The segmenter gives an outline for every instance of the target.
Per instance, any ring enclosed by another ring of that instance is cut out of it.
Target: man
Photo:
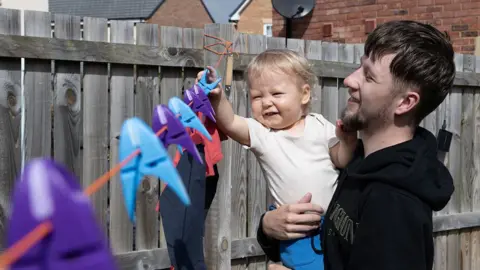
[[[378,26],[369,36],[365,44],[365,54],[362,58],[360,67],[343,81],[349,89],[350,98],[341,118],[345,129],[359,131],[361,136],[353,158],[337,180],[337,187],[321,225],[325,270],[421,270],[432,269],[433,259],[432,211],[438,211],[446,206],[454,190],[452,178],[448,170],[437,158],[436,140],[433,134],[417,125],[442,103],[452,86],[455,75],[454,51],[447,37],[432,26],[412,21],[393,21]],[[298,204],[284,205],[263,215],[260,222],[257,239],[270,260],[278,261],[278,240],[301,238],[318,227],[323,208],[309,203],[311,195],[307,194]]]

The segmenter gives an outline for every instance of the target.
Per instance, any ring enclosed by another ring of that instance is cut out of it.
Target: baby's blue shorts
[[[296,270],[323,270],[324,268],[323,252],[321,246],[320,229],[313,235],[302,238],[291,240],[286,240],[280,241],[280,254],[281,260],[284,266],[291,269]],[[274,210],[276,206],[270,206],[269,209]],[[321,221],[323,223],[323,216]]]

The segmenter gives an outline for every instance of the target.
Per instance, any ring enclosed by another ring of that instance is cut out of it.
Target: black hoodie
[[[445,207],[454,191],[453,180],[448,170],[437,158],[436,139],[430,132],[418,126],[412,140],[376,151],[365,158],[363,145],[360,139],[353,159],[338,178],[338,185],[325,216],[322,226],[322,243],[324,254],[325,270],[432,270],[433,253],[432,211],[438,211]],[[278,261],[278,243],[263,234],[262,226],[259,226],[257,239],[270,260]]]

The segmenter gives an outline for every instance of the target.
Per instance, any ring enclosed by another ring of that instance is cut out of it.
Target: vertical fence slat
[[[305,56],[310,60],[322,60],[322,42],[318,40],[306,40],[305,43]],[[311,111],[315,113],[322,113],[322,79],[321,75],[316,77],[318,81],[317,84],[312,91]]]
[[[129,118],[134,116],[134,69],[132,65],[111,64],[110,97],[110,134],[119,134],[124,121]],[[126,211],[121,182],[118,173],[110,182],[110,241],[112,249],[115,253],[133,251],[133,227]],[[111,21],[110,38],[110,43],[125,43],[134,44],[133,22],[125,21]],[[113,168],[119,162],[119,141],[111,136],[110,153],[110,168]]]
[[[182,72],[182,68],[176,67],[161,67],[160,95],[160,100],[162,104],[168,104],[169,99],[174,96],[178,97],[182,97],[182,85],[183,79]],[[182,47],[183,40],[182,42],[183,33],[182,28],[177,27],[165,26],[160,26],[160,47],[169,47],[178,48]],[[173,157],[176,150],[176,146],[170,144],[168,151],[171,157]]]
[[[224,157],[218,165],[219,177],[217,192],[207,217],[206,246],[206,261],[208,269],[229,269],[231,264],[231,191],[232,177],[231,173],[232,159],[232,140],[222,141],[222,149]],[[207,24],[204,28],[204,33],[225,39],[234,42],[234,29],[232,24]],[[214,65],[220,56],[206,50],[205,49],[204,54],[205,65]],[[226,57],[220,63],[217,69],[221,77],[225,79],[226,61]],[[205,45],[209,45],[217,42],[216,40],[209,38],[205,40]],[[216,50],[222,52],[225,48],[219,45],[211,47]]]
[[[83,179],[81,148],[83,134],[82,123],[82,97],[80,77],[80,63],[72,61],[55,61],[54,107],[54,132],[53,136],[54,142],[54,151],[53,155],[56,160],[64,165],[80,179]],[[80,17],[61,14],[54,14],[54,34],[55,38],[62,39],[81,40],[80,23]]]
[[[453,134],[451,145],[448,155],[448,167],[454,179],[454,184],[457,190],[452,196],[446,208],[449,214],[455,213],[459,213],[459,206],[462,182],[461,180],[462,174],[461,170],[460,157],[461,144],[460,140],[461,136],[462,98],[462,90],[455,86],[447,98],[447,113],[449,113],[447,119],[447,127]],[[460,269],[460,256],[459,252],[460,248],[460,240],[458,231],[453,231],[448,233],[447,238],[447,269]],[[455,54],[455,62],[457,71],[463,71],[463,55]]]
[[[135,235],[136,250],[151,249],[159,247],[159,214],[155,209],[158,199],[160,187],[159,180],[155,177],[147,176],[138,188],[137,199],[137,221]],[[160,103],[159,82],[159,66],[144,66],[138,65],[136,71],[137,75],[136,79],[135,110],[135,115],[143,120],[149,125],[151,125],[153,108]],[[154,24],[146,24],[142,23],[136,25],[136,38],[137,44],[141,45],[158,46],[159,36],[158,26]]]
[[[51,65],[51,60],[29,59],[25,59],[25,75],[24,79],[25,107],[25,162],[37,157],[51,157],[51,144],[52,136],[51,132],[52,122],[52,104],[53,99],[52,90]],[[24,13],[25,36],[46,37],[51,38],[51,14],[47,12],[31,11],[26,10]]]
[[[267,189],[267,183],[260,166],[254,155],[251,151],[248,151],[247,156],[248,166],[247,170],[248,174],[247,203],[248,208],[247,211],[248,215],[247,226],[248,231],[247,234],[248,237],[256,237],[259,221],[261,216],[267,209],[267,195],[269,192]],[[265,35],[248,35],[247,38],[248,42],[247,53],[252,54],[257,54],[263,52],[266,48],[267,40]],[[267,256],[261,256],[259,257],[254,257],[248,258],[248,270],[262,269],[266,269],[267,265]],[[251,109],[248,90],[245,83],[244,87],[247,92],[248,117],[253,117]],[[245,82],[248,78],[244,78]]]
[[[83,69],[84,74],[83,79],[83,130],[84,134],[83,149],[83,186],[87,187],[96,179],[108,171],[110,162],[114,165],[117,161],[113,159],[109,161],[109,119],[108,74],[108,64],[102,63],[84,62]],[[102,42],[108,42],[108,35],[107,20],[102,18],[94,18],[84,17],[84,40]],[[108,234],[108,222],[109,218],[108,211],[108,184],[89,197],[94,207],[97,219],[104,232]]]
[[[167,105],[170,98],[173,97],[182,97],[182,69],[178,67],[161,67],[160,76],[160,103]],[[170,47],[177,48],[182,47],[183,37],[182,39],[183,33],[182,28],[165,26],[159,26],[160,36],[159,41],[160,47]],[[167,247],[163,226],[163,220],[161,220],[161,226],[159,227],[160,233],[160,247]],[[177,145],[170,145],[168,149],[169,154],[173,161]],[[163,187],[164,183],[160,186]]]
[[[338,96],[338,80],[335,78],[330,78],[322,77],[322,113],[324,117],[332,123],[335,123],[338,118],[338,103],[339,105]],[[339,60],[338,57],[338,43],[328,42],[322,42],[322,60],[336,62]]]
[[[344,63],[354,63],[355,58],[354,45],[352,44],[339,44],[338,53],[338,61]],[[347,101],[349,97],[348,88],[344,86],[343,82],[344,80],[345,79],[341,78],[339,79],[338,80],[338,103],[337,118],[340,118],[342,112],[346,106],[347,105]]]
[[[188,48],[203,49],[203,29],[185,28],[183,31],[183,48]],[[188,89],[194,85],[197,75],[202,69],[186,67],[184,70],[184,74],[183,89]]]
[[[232,179],[231,192],[232,196],[231,203],[231,239],[243,239],[247,237],[247,227],[248,217],[247,202],[249,198],[247,191],[248,190],[247,183],[247,150],[240,144],[232,141],[231,147],[232,151],[231,163],[233,164],[231,170]],[[232,90],[228,98],[232,104],[233,110],[236,114],[245,117],[247,116],[248,100],[246,90],[244,86],[243,75],[241,72],[234,72],[232,79]],[[245,53],[247,50],[248,40],[247,42],[248,35],[236,32],[233,47],[234,52]],[[248,258],[241,259],[233,260],[231,269],[236,270],[246,269]]]
[[[10,194],[13,187],[15,179],[20,170],[20,143],[19,139],[20,133],[20,121],[21,117],[20,113],[21,77],[21,58],[0,58],[0,92],[1,96],[0,105],[0,247],[2,248],[5,243],[6,217],[9,216],[10,206]],[[0,7],[0,34],[21,35],[21,15],[19,10],[4,9]]]
[[[472,206],[471,210],[477,212],[475,211],[480,211],[480,94],[477,87],[474,96],[473,106],[474,112],[472,119],[473,131],[474,132],[473,139],[473,167],[472,169],[475,173],[472,180],[471,199]],[[473,228],[471,235],[471,269],[473,270],[480,269],[480,228]],[[475,60],[476,63],[475,68],[475,73],[480,73],[480,57],[476,55]]]
[[[435,234],[435,245],[434,252],[435,252],[434,259],[435,257],[434,264],[434,270],[447,270],[447,232],[440,232]],[[449,97],[447,96],[444,101],[440,104],[436,110],[436,124],[438,130],[446,120],[447,116],[447,100]],[[433,213],[433,215],[440,215],[447,214],[447,206],[443,210]],[[442,162],[446,165],[446,156],[441,155],[439,157]]]
[[[460,212],[470,212],[472,207],[471,197],[472,181],[475,174],[473,160],[473,140],[474,132],[473,125],[474,107],[473,102],[474,96],[474,92],[472,88],[464,88],[462,95],[462,106],[463,110],[461,119],[456,119],[461,122],[460,159],[461,180],[462,184],[461,187],[456,187],[456,192],[460,193]],[[471,228],[460,232],[461,265],[463,270],[471,270]],[[475,56],[469,55],[463,55],[464,59],[463,64],[463,72],[470,73],[475,71]]]

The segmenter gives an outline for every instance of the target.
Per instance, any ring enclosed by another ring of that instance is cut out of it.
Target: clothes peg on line
[[[74,270],[86,269],[97,270],[117,270],[114,258],[108,246],[106,237],[101,230],[96,220],[89,198],[83,193],[76,177],[65,168],[53,160],[37,158],[32,160],[28,163],[14,189],[12,199],[12,211],[8,226],[8,246],[13,249],[15,244],[24,240],[26,235],[43,232],[44,236],[35,244],[19,258],[9,266],[9,270],[61,270],[65,269]]]
[[[155,133],[162,129],[162,128],[166,127],[166,131],[160,135],[160,140],[162,141],[165,148],[172,144],[176,144],[179,148],[180,152],[184,147],[199,163],[203,164],[203,161],[198,151],[189,134],[179,119],[175,117],[174,113],[165,105],[161,103],[161,105],[156,106],[153,112],[152,123],[152,128]]]
[[[120,173],[126,208],[129,217],[132,222],[135,222],[135,216],[136,196],[137,188],[146,175],[155,176],[167,184],[176,194],[185,205],[190,205],[190,199],[181,179],[174,165],[169,156],[167,151],[160,142],[158,138],[153,132],[151,128],[138,117],[134,117],[125,121],[121,129],[120,142],[119,159],[123,160],[133,152],[140,148],[140,154],[126,164],[122,169]]]
[[[200,120],[189,106],[183,101],[177,97],[173,97],[169,99],[168,105],[169,109],[176,115],[178,115],[180,120],[184,126],[194,129],[198,131],[205,137],[210,141],[212,141],[212,137],[207,130]]]
[[[211,83],[207,83],[207,75],[210,71],[207,69],[205,69],[205,71],[202,76],[200,80],[199,79],[198,84],[203,90],[207,96],[213,89],[215,89],[222,79],[221,77],[218,77],[217,80]]]
[[[191,104],[190,106],[195,113],[201,113],[204,115],[213,122],[216,123],[216,121],[213,113],[213,109],[207,97],[205,95],[207,102],[208,100],[208,104],[201,100],[199,96],[193,91],[193,88],[195,88],[195,84],[194,87],[190,89],[185,90],[184,95],[184,99],[183,99],[186,104]],[[197,92],[203,93],[203,90],[199,89],[199,91]],[[196,88],[200,88],[201,87],[196,86]]]

